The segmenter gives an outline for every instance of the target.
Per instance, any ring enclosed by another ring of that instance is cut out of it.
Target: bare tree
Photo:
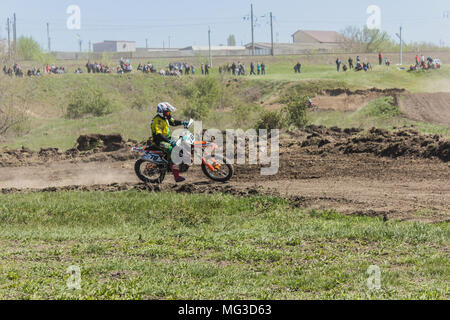
[[[13,95],[6,85],[3,80],[0,84],[0,137],[5,137],[9,132],[14,130],[27,121],[28,115],[26,108],[26,99]]]
[[[359,28],[354,26],[350,26],[341,31],[345,39],[342,45],[344,50],[355,52],[355,51],[369,53],[373,53],[393,46],[393,42],[389,35],[385,32],[377,29],[370,29],[365,26],[364,28]]]

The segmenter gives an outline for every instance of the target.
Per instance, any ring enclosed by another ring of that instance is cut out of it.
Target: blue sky
[[[53,50],[64,51],[78,51],[77,34],[80,34],[84,44],[82,49],[87,50],[88,42],[99,42],[105,40],[136,40],[138,47],[145,47],[145,39],[149,38],[149,47],[162,47],[164,42],[167,47],[170,36],[171,47],[185,47],[193,44],[200,45],[207,45],[208,26],[211,26],[213,45],[225,44],[229,34],[235,34],[238,44],[251,42],[250,23],[242,20],[250,11],[250,3],[254,5],[255,15],[258,19],[255,35],[255,41],[270,42],[270,27],[267,19],[261,17],[272,11],[275,18],[274,27],[275,40],[282,42],[292,41],[290,35],[299,29],[324,30],[340,31],[350,25],[361,26],[365,24],[368,17],[366,10],[369,5],[378,5],[381,9],[381,28],[392,35],[398,31],[399,25],[403,24],[405,41],[429,41],[439,44],[442,40],[446,45],[450,45],[450,18],[445,19],[443,13],[450,10],[450,0],[309,0],[252,0],[228,0],[224,1],[210,0],[132,0],[122,1],[100,0],[0,0],[0,38],[6,38],[6,19],[15,12],[17,16],[17,29],[19,35],[33,36],[43,48],[47,49],[46,22],[50,23]],[[69,16],[66,12],[68,5],[78,5],[81,10],[81,31],[67,30],[66,23]]]

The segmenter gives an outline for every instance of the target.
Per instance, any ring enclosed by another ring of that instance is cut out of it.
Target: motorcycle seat
[[[146,149],[148,151],[163,151],[159,146],[153,145],[149,145],[151,146],[147,146]]]

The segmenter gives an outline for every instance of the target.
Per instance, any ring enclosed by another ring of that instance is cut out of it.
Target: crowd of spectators
[[[350,71],[348,70],[353,70],[357,72],[360,71],[365,71],[365,72],[374,70],[373,69],[373,65],[369,62],[362,62],[360,57],[358,55],[356,58],[356,65],[354,62],[353,58],[349,56],[348,62],[348,66],[347,64],[342,62],[342,60],[338,57],[336,61],[336,64],[337,72],[340,72],[342,66],[342,71],[345,72]],[[389,64],[390,66],[390,62],[389,60]]]
[[[101,63],[97,63],[97,62],[92,63],[89,61],[88,61],[85,66],[87,70],[88,73],[96,73],[111,74],[113,73],[112,69],[108,67],[108,66]],[[83,71],[79,68],[74,72],[77,73],[83,73],[79,71]]]
[[[41,73],[41,69],[37,67],[32,67],[34,68],[28,69],[25,73],[24,71],[20,65],[16,63],[11,67],[7,67],[5,64],[3,68],[3,73],[8,76],[25,77],[25,75],[29,77],[37,77],[42,75],[42,73],[47,74],[63,74],[66,72],[65,67],[60,67],[53,65],[48,65],[44,66],[43,71]]]
[[[422,56],[420,58],[419,55],[416,55],[415,60],[415,64],[410,65],[409,71],[429,70],[432,69],[440,69],[441,65],[440,60],[436,59],[433,59],[430,55],[426,60],[424,55],[420,55]]]
[[[237,63],[235,62],[229,63],[225,65],[219,66],[219,74],[229,74],[235,76],[243,76],[247,75],[247,72],[245,64],[238,61]],[[248,74],[251,75],[265,75],[266,73],[266,67],[265,63],[257,63],[251,62],[250,65],[250,70]]]

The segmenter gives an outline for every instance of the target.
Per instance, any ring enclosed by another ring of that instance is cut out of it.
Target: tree
[[[350,26],[342,31],[342,33],[345,39],[342,45],[348,51],[356,51],[361,52],[372,53],[392,48],[395,44],[387,32],[376,29],[370,29],[366,26],[363,28],[359,28],[354,26]]]
[[[230,46],[236,46],[236,40],[234,35],[233,34],[231,35],[227,38],[227,45]]]
[[[17,51],[20,58],[26,60],[32,61],[36,61],[42,63],[51,63],[54,59],[52,55],[44,53],[41,48],[37,41],[30,37],[21,36],[17,41]]]
[[[10,131],[14,131],[18,132],[21,131],[21,126],[27,121],[26,98],[27,94],[20,96],[13,94],[14,89],[8,87],[8,83],[1,83],[0,86],[0,139],[6,136]]]
[[[42,52],[40,47],[38,43],[31,37],[27,37],[21,36],[18,40],[17,45],[17,49],[19,56],[25,60],[34,60],[37,58],[36,57],[40,56]]]

